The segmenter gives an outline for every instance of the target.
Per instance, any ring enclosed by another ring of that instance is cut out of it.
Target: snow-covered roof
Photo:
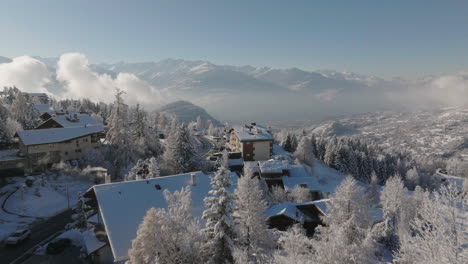
[[[52,119],[58,123],[64,128],[71,127],[87,126],[94,125],[102,125],[102,123],[94,118],[87,114],[77,114],[76,117],[78,118],[74,119],[73,115],[60,115],[51,117],[51,120]]]
[[[239,166],[243,165],[244,162],[243,159],[228,159],[229,166]]]
[[[279,160],[269,159],[271,160],[264,161],[260,161],[258,162],[261,173],[282,173],[284,169],[285,170],[289,170],[290,169],[290,165],[288,161],[286,160]]]
[[[244,161],[244,170],[249,169],[254,173],[256,172],[260,172],[260,167],[259,169],[258,162],[256,161]]]
[[[54,109],[52,105],[50,104],[35,104],[34,106],[41,115],[46,112],[50,112],[54,111]]]
[[[273,141],[273,137],[272,136],[267,130],[268,129],[264,127],[259,125],[255,125],[250,129],[245,126],[241,127],[235,127],[233,131],[233,132],[241,142],[252,141]]]
[[[94,229],[88,229],[82,233],[83,242],[84,242],[86,249],[88,255],[105,246],[107,244],[106,243],[99,240],[97,238],[95,234]]]
[[[93,125],[95,126],[62,128],[42,129],[28,130],[18,131],[17,134],[20,139],[24,145],[32,145],[54,143],[61,142],[75,138],[81,137],[87,135],[104,131],[104,127],[101,125]]]
[[[201,172],[194,172],[196,175],[196,186],[191,186],[191,173],[182,174],[157,178],[148,180],[142,180],[96,185],[87,192],[94,190],[99,206],[99,208],[106,230],[114,257],[115,261],[120,261],[128,259],[128,251],[131,247],[131,242],[135,237],[139,226],[147,212],[151,208],[166,208],[166,203],[162,193],[166,189],[172,192],[179,190],[183,187],[190,186],[192,193],[192,202],[193,214],[200,218],[204,209],[204,204],[203,200],[211,189],[210,181],[210,177]],[[237,176],[231,175],[233,183],[232,189],[237,183]],[[156,185],[159,185],[160,190],[156,189]]]
[[[330,199],[320,199],[322,200],[309,201],[311,202],[298,203],[297,206],[309,205],[313,205],[317,208],[325,215],[326,215],[328,211],[327,209],[327,205],[330,201]]]
[[[284,203],[282,204],[278,204],[271,207],[266,211],[266,215],[268,219],[269,218],[275,216],[284,215],[301,223],[303,223],[306,218],[306,216],[297,208],[295,203]]]

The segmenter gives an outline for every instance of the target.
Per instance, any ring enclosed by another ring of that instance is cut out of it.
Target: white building
[[[101,147],[100,139],[103,134],[105,128],[101,125],[87,126],[62,128],[40,129],[18,131],[16,135],[19,139],[19,150],[26,157],[25,171],[29,172],[42,170],[48,166],[58,162],[76,159],[80,159],[87,150],[93,149]]]
[[[271,159],[272,154],[273,150],[273,138],[268,129],[255,123],[241,127],[237,127],[232,129],[230,133],[230,137],[229,144],[231,151],[236,152],[241,152],[242,156],[245,161],[250,161],[267,160]]]

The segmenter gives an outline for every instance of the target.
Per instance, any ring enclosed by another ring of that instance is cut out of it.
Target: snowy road
[[[67,223],[71,221],[72,210],[68,210],[66,211],[48,219],[48,220],[38,223],[31,228],[32,233],[30,238],[21,244],[17,246],[11,246],[0,248],[0,259],[2,264],[13,263],[20,263],[28,258],[33,253],[28,251],[33,248],[38,244],[60,231],[63,230]]]

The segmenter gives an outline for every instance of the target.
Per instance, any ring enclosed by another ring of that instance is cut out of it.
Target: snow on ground
[[[2,241],[12,233],[16,230],[26,227],[30,224],[36,220],[36,218],[26,218],[20,217],[16,215],[9,214],[0,209],[0,241]],[[21,181],[21,183],[14,183],[4,186],[0,190],[0,205],[7,198],[8,194],[16,189],[16,187],[24,181],[24,177],[12,177],[7,180],[15,182]]]
[[[5,208],[7,212],[0,208],[0,242],[18,229],[28,227],[35,221],[40,220],[40,218],[53,216],[59,212],[65,210],[68,206],[65,186],[69,187],[70,206],[72,206],[77,202],[78,192],[84,193],[93,183],[68,175],[61,175],[57,177],[51,174],[46,176],[49,179],[45,187],[40,187],[41,198],[35,195],[35,187],[40,185],[40,176],[34,176],[38,179],[31,188],[27,187],[24,195],[24,199],[21,199],[21,190],[16,191],[12,196],[8,195],[24,184],[26,177],[11,177],[6,179],[11,183],[0,188],[0,205],[7,199]],[[30,217],[22,217],[16,214],[26,215]]]
[[[23,195],[21,189],[15,192],[8,200],[5,205],[5,209],[13,213],[27,216],[40,217],[49,217],[59,213],[74,205],[77,201],[78,193],[83,193],[93,185],[89,182],[79,181],[53,181],[46,183],[44,187],[40,185],[42,181],[38,178],[34,183],[32,187],[26,187]],[[40,196],[38,196],[36,190],[38,187]]]

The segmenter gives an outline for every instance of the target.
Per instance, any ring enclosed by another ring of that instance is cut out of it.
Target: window
[[[77,153],[81,153],[81,149],[76,149],[75,152]]]
[[[156,184],[155,187],[157,190],[161,190],[161,186],[158,184]]]
[[[68,155],[68,152],[64,152],[65,155]]]
[[[83,139],[83,142],[88,142],[88,138],[84,138],[86,139]]]

